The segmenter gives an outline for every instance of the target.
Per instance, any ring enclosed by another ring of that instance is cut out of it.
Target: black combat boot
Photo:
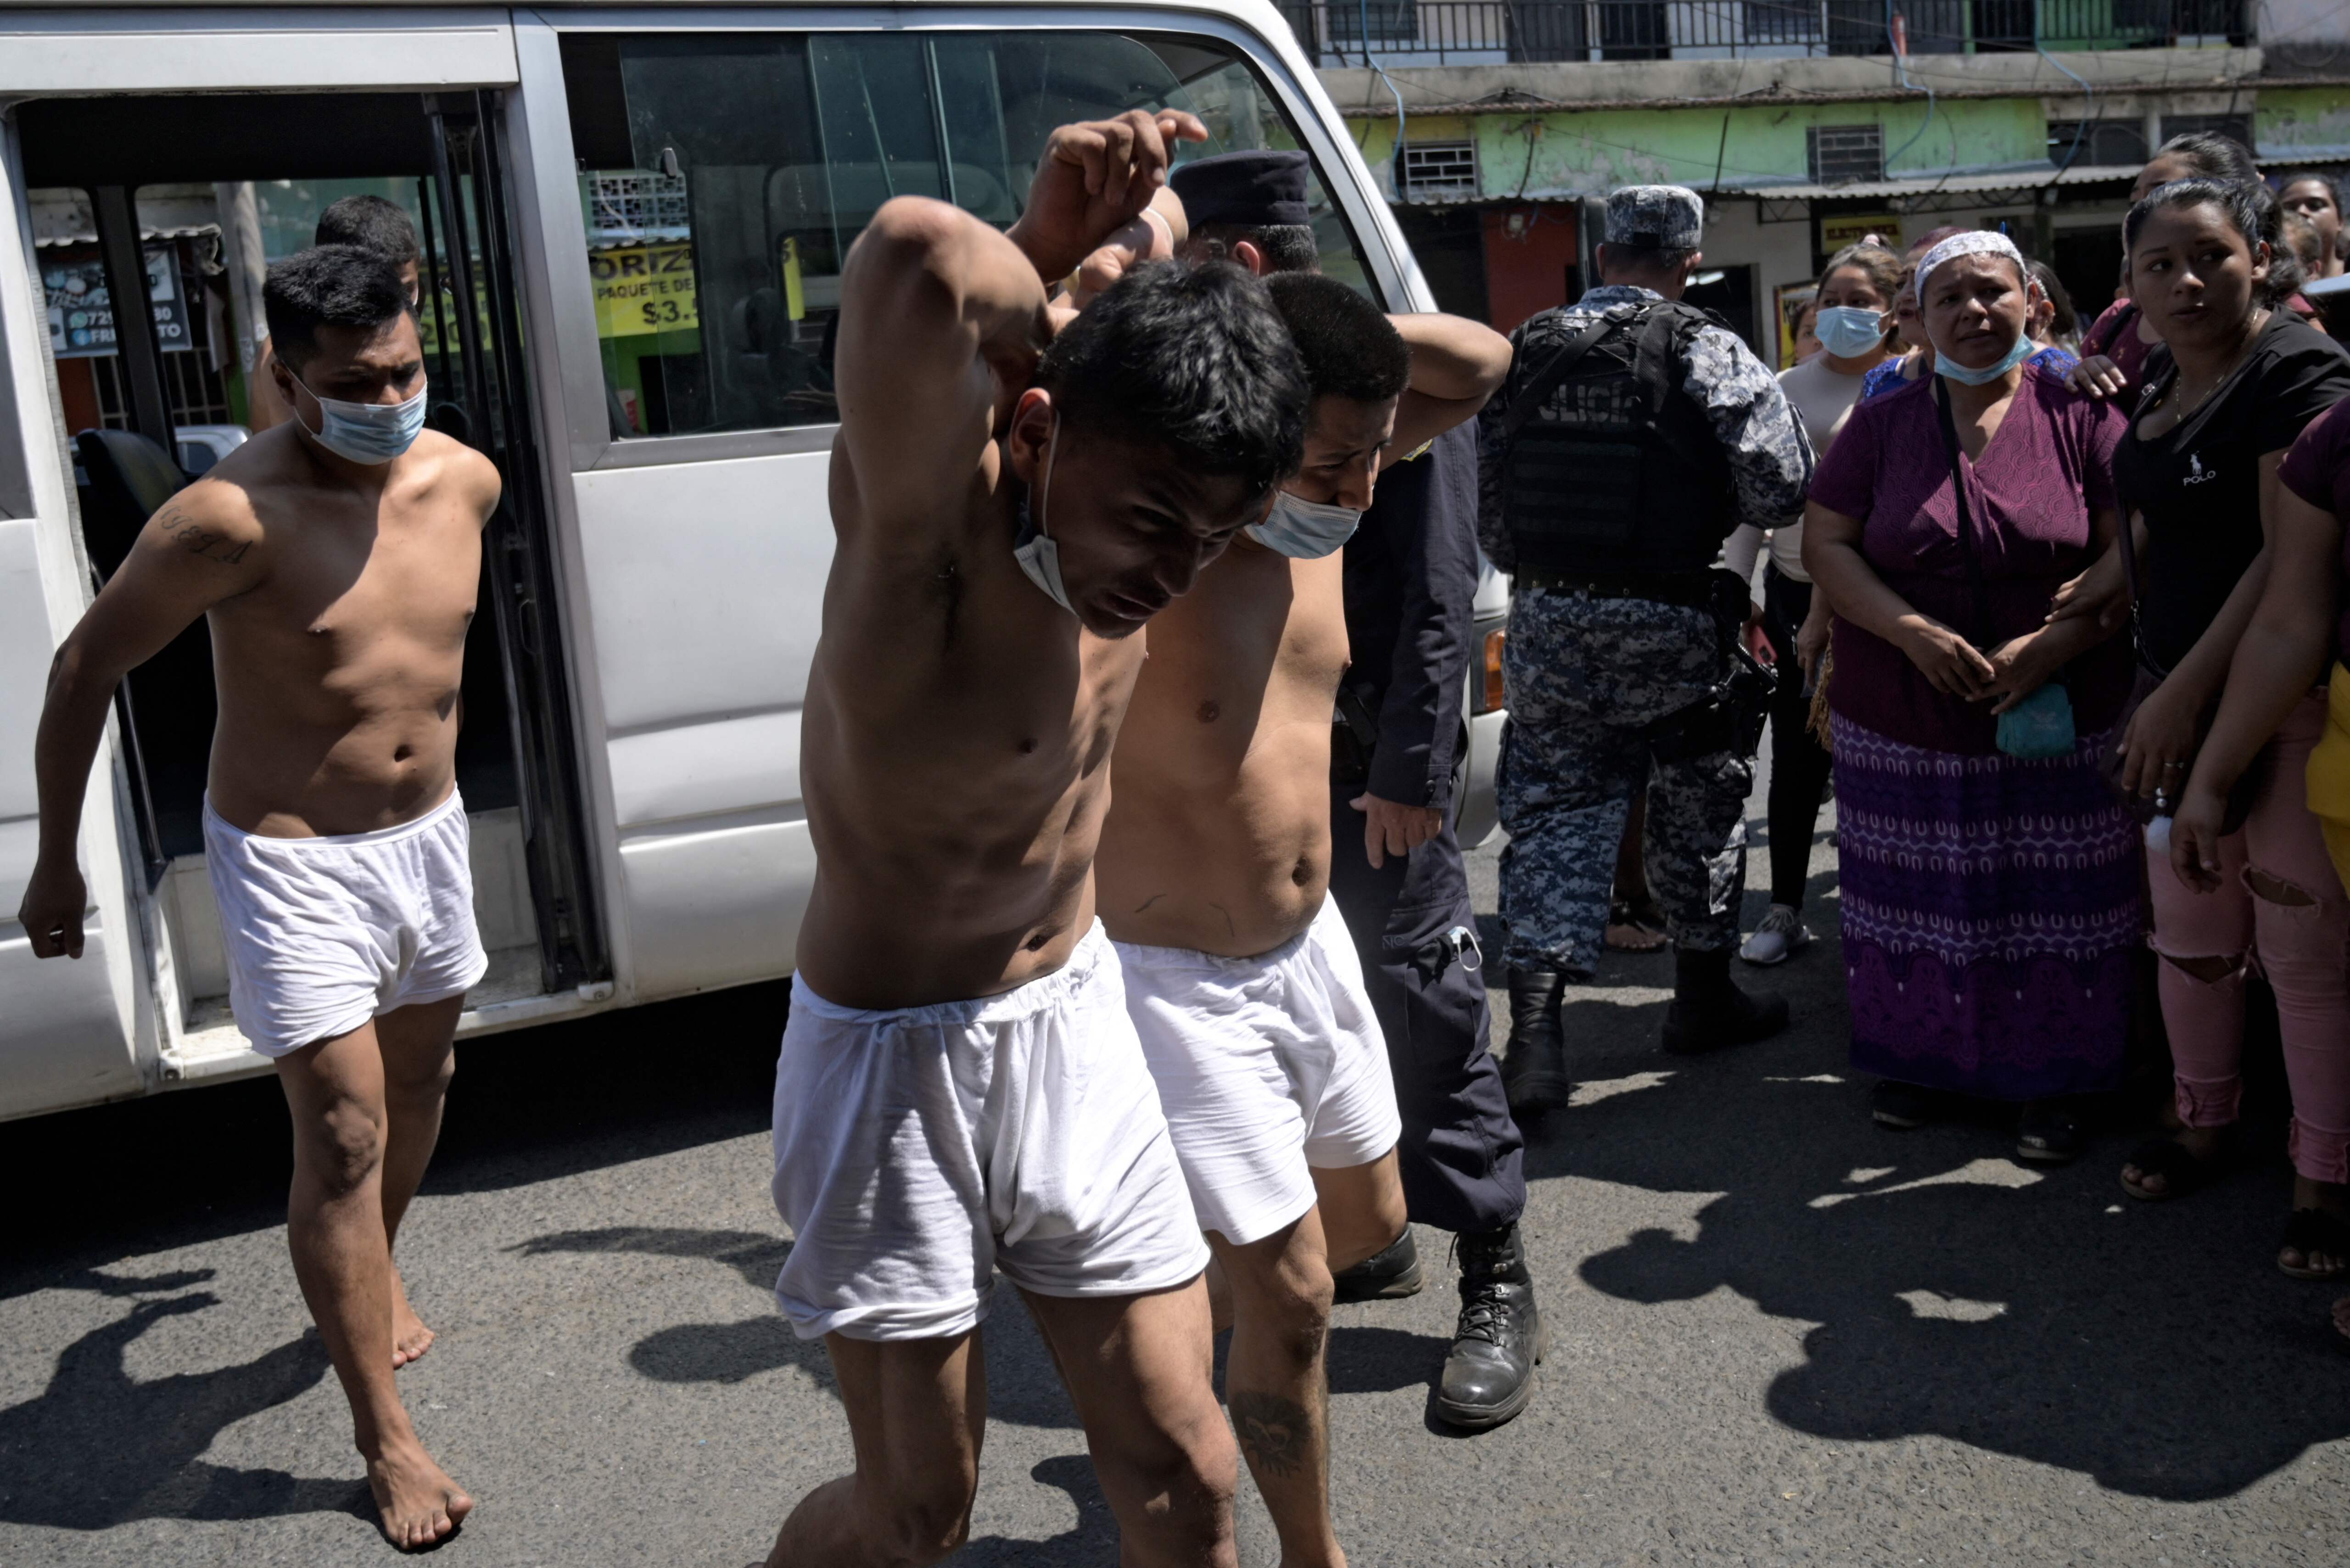
[[[1573,1088],[1566,1066],[1561,1012],[1565,976],[1555,969],[1512,968],[1508,984],[1512,1017],[1501,1071],[1512,1115],[1523,1119],[1566,1106]]]
[[[1393,1243],[1370,1258],[1334,1274],[1335,1302],[1341,1303],[1404,1298],[1417,1294],[1423,1287],[1424,1274],[1409,1225]]]
[[[1447,1424],[1467,1430],[1484,1430],[1504,1423],[1521,1412],[1531,1399],[1534,1367],[1548,1345],[1515,1223],[1493,1231],[1460,1234],[1456,1242],[1462,1272],[1459,1288],[1462,1305],[1436,1397],[1437,1415]]]
[[[1676,950],[1676,990],[1663,1025],[1662,1048],[1669,1054],[1694,1054],[1768,1037],[1784,1030],[1790,1019],[1786,999],[1774,992],[1744,992],[1730,979],[1730,949],[1709,951]]]

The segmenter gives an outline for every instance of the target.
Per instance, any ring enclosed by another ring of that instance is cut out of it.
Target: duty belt
[[[1587,577],[1533,569],[1518,571],[1513,576],[1513,585],[1605,599],[1641,599],[1685,607],[1704,608],[1711,607],[1711,568],[1692,572],[1645,577]]]

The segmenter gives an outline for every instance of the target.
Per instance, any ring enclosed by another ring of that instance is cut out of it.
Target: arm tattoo
[[[167,504],[153,520],[162,535],[190,554],[224,564],[240,564],[249,548],[249,542],[232,543],[225,535],[203,527],[174,504]]]
[[[1286,1478],[1298,1472],[1307,1460],[1311,1446],[1312,1418],[1308,1411],[1296,1402],[1265,1391],[1240,1389],[1228,1392],[1227,1405],[1236,1435],[1253,1470],[1262,1476]]]

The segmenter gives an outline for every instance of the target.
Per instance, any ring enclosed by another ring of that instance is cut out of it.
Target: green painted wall
[[[1976,169],[2039,162],[2045,158],[2045,124],[2038,99],[1995,99],[1938,104],[1929,126],[1923,102],[1850,102],[1723,109],[1620,109],[1530,115],[1523,112],[1410,119],[1407,134],[1413,140],[1476,140],[1482,196],[1488,201],[1593,193],[1621,184],[1638,182],[1713,183],[1718,165],[1723,180],[1807,180],[1807,129],[1814,125],[1883,124],[1889,175],[1929,174],[1950,168]],[[1351,124],[1367,161],[1377,166],[1393,154],[1394,120],[1359,119]]]
[[[2290,155],[2289,149],[2301,147],[2338,149],[2350,144],[2350,89],[2339,87],[2283,88],[2262,87],[2255,113],[2255,136],[2264,159]]]

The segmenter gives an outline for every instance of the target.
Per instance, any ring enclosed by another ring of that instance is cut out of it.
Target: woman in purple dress
[[[1880,1075],[1871,1112],[1886,1127],[1912,1128],[1938,1116],[1954,1094],[2021,1104],[2019,1156],[2050,1163],[2075,1156],[2082,1139],[2074,1096],[2114,1088],[2120,1079],[2139,904],[2139,835],[2103,782],[2096,757],[2129,687],[2129,649],[2087,617],[2046,620],[2053,595],[2112,544],[2118,524],[2109,471],[2123,416],[2027,363],[2035,287],[2012,242],[1980,230],[1944,242],[1919,262],[1917,290],[1938,373],[1858,408],[1815,475],[1805,518],[1804,563],[1836,612],[1830,686],[1845,942],[1856,1067]],[[2001,716],[2012,710],[2011,750],[2002,750]]]

